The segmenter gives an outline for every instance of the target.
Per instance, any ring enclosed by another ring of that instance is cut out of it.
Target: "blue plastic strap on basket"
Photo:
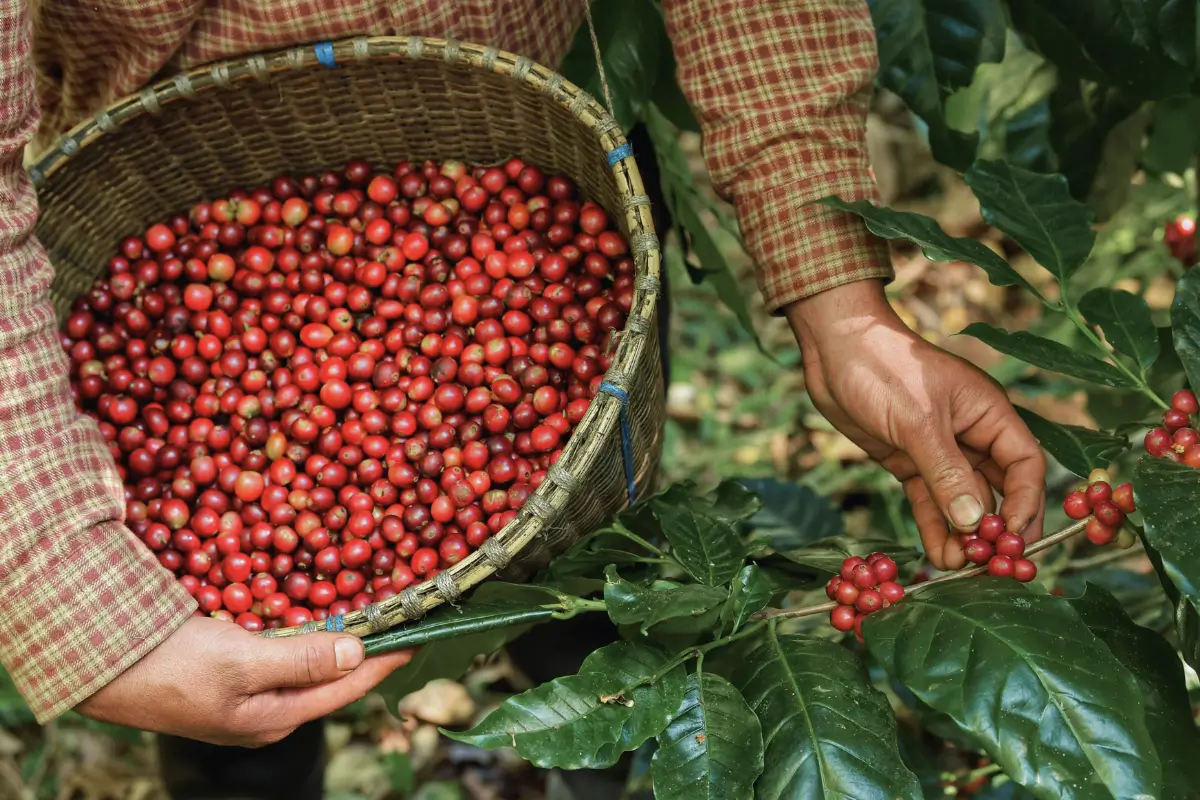
[[[613,149],[606,154],[607,163],[609,167],[613,167],[623,159],[632,155],[633,149],[631,144],[627,142]]]
[[[343,614],[338,614],[327,617],[326,622],[326,631],[331,632],[344,632],[344,625]]]
[[[630,506],[634,503],[636,490],[634,475],[633,437],[629,418],[628,407],[629,396],[627,391],[609,382],[605,381],[599,385],[599,391],[614,397],[620,402],[619,416],[621,435],[621,442],[627,486],[628,500]]]
[[[318,62],[327,68],[332,68],[336,67],[336,61],[334,53],[333,45],[331,41],[326,41],[315,44],[314,49]]]

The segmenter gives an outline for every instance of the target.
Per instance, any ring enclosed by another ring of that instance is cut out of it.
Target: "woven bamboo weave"
[[[30,170],[42,206],[37,232],[57,270],[51,293],[60,319],[76,296],[87,290],[123,238],[168,215],[241,186],[263,185],[279,173],[302,174],[340,167],[353,158],[365,158],[382,168],[403,160],[456,159],[472,164],[493,164],[514,156],[575,180],[586,197],[602,205],[629,240],[637,268],[635,300],[605,380],[617,391],[598,395],[545,480],[507,527],[464,560],[436,577],[366,609],[294,628],[267,631],[276,637],[327,629],[366,635],[418,617],[494,575],[520,581],[629,501],[621,427],[622,391],[626,392],[636,493],[648,492],[658,469],[665,406],[656,317],[661,255],[640,173],[617,123],[595,99],[547,68],[499,49],[448,40],[416,37],[362,37],[217,63],[158,83],[113,104],[65,134]]]

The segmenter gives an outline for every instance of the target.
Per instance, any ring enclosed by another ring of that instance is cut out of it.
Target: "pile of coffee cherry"
[[[1170,407],[1162,416],[1162,427],[1156,427],[1147,433],[1144,440],[1144,446],[1146,453],[1153,457],[1179,462],[1195,468],[1200,468],[1200,434],[1193,425],[1193,418],[1200,409],[1196,396],[1192,391],[1184,389],[1177,392],[1172,396]]]
[[[581,199],[573,182],[512,159],[500,166],[471,168],[460,162],[402,163],[383,173],[362,160],[325,174],[287,177],[201,204],[124,240],[91,290],[75,301],[62,332],[77,406],[96,420],[124,479],[127,524],[198,601],[200,612],[235,621],[250,630],[299,625],[378,602],[457,563],[508,524],[543,479],[596,394],[634,294],[634,265],[625,240],[598,205]]]

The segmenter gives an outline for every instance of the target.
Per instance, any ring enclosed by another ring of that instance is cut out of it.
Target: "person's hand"
[[[321,717],[360,698],[394,670],[408,663],[412,653],[403,651],[365,659],[362,641],[346,634],[314,633],[276,639],[259,637],[232,623],[194,616],[145,657],[76,707],[77,712],[97,720],[223,745],[254,747],[278,741],[304,722]]]
[[[1044,510],[1045,461],[1040,447],[1014,409],[1001,386],[971,364],[932,345],[911,331],[888,304],[881,282],[872,280],[852,283],[791,304],[784,310],[801,346],[807,388],[818,410],[838,429],[900,480],[910,501],[928,559],[939,569],[959,569],[966,561],[957,537],[948,535],[950,526],[959,531],[974,531],[982,515],[994,511],[993,487],[1005,497],[1000,511],[1010,529],[1032,542],[1040,537]]]

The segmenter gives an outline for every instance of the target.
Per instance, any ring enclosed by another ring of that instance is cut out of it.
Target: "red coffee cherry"
[[[1084,519],[1091,515],[1091,504],[1087,496],[1084,492],[1076,491],[1068,494],[1064,502],[1064,510],[1068,517],[1075,520],[1079,520]]]
[[[1013,558],[1003,555],[995,555],[988,561],[988,574],[997,577],[1013,577],[1015,573],[1015,562]]]
[[[837,630],[843,632],[848,632],[855,628],[856,611],[853,606],[840,605],[832,610],[830,614],[830,624]]]
[[[996,514],[987,514],[981,519],[977,533],[978,537],[989,543],[994,543],[1003,532],[1007,529],[1003,518]]]
[[[1018,535],[1007,531],[998,538],[995,547],[996,554],[1016,559],[1022,556],[1025,550],[1025,541]]]

